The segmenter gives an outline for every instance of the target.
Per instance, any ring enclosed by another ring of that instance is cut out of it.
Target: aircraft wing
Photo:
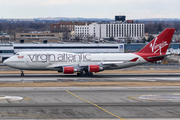
[[[68,66],[74,66],[71,64],[53,64],[55,65],[50,65],[46,68],[62,68]]]
[[[90,65],[99,65],[103,67],[111,66],[115,66],[114,67],[118,65],[116,64],[121,64],[129,62],[132,62],[130,61],[119,61],[115,62],[100,62],[90,63],[86,63],[72,64],[58,64],[50,65],[46,68],[61,68],[70,66],[71,67],[77,66],[82,67],[88,67]]]
[[[90,65],[98,65],[103,67],[112,66],[116,66],[116,64],[121,64],[125,62],[123,61],[119,61],[121,62],[100,62],[96,63],[98,62],[94,63],[86,63],[72,64],[58,64],[50,65],[46,68],[58,68],[62,69],[64,67],[69,67],[67,66],[72,67],[78,66],[81,67],[88,67]]]

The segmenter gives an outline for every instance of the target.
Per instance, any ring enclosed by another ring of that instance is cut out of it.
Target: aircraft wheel
[[[80,72],[76,74],[78,75],[76,76],[85,77],[89,77],[93,76],[93,73],[92,72],[88,72],[82,73],[84,72]]]
[[[89,77],[93,76],[93,73],[91,72],[87,72],[86,71],[85,76],[89,76]]]
[[[88,76],[92,77],[90,76],[93,76],[93,74],[94,73],[90,72],[89,71]]]
[[[77,76],[80,76],[81,74],[82,73],[77,73]]]
[[[93,76],[93,73],[91,72],[88,74],[91,76]]]
[[[24,76],[24,74],[22,70],[21,72],[21,76]]]
[[[24,76],[24,73],[21,73],[21,76]]]
[[[77,73],[77,76],[82,77],[84,76],[84,73],[80,72],[81,73]]]
[[[84,73],[80,73],[80,76],[83,77],[86,75]]]

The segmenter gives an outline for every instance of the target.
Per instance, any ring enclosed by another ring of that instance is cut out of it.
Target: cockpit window
[[[19,55],[17,52],[15,55]]]

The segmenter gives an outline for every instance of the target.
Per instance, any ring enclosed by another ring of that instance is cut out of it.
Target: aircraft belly
[[[29,69],[32,69],[37,70],[35,69],[42,70],[46,70],[46,68],[48,65],[48,63],[46,62],[36,62],[29,64],[29,67],[28,65]]]

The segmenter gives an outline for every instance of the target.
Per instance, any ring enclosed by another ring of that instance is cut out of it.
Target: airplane
[[[51,51],[39,51],[19,52],[4,61],[4,64],[13,68],[20,69],[21,71],[21,76],[24,76],[23,70],[41,70],[39,71],[49,70],[61,72],[63,72],[63,74],[72,74],[76,72],[78,76],[93,76],[93,72],[100,72],[105,70],[109,70],[126,68],[138,65],[141,65],[150,62],[158,61],[163,59],[167,56],[170,55],[166,53],[166,52],[170,43],[175,30],[174,28],[167,28],[160,34],[148,44],[138,52],[132,53],[92,53],[94,54],[88,53],[81,53],[83,54],[65,52]]]

